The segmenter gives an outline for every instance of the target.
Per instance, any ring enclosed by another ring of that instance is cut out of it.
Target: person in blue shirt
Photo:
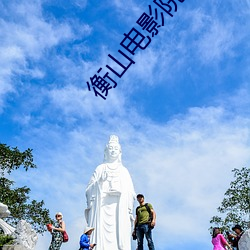
[[[90,236],[92,232],[95,229],[91,227],[86,227],[83,234],[80,238],[80,249],[78,250],[92,250],[95,246],[97,244],[93,243],[95,244],[90,244]]]

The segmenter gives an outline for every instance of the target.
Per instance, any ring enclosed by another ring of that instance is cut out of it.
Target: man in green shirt
[[[136,214],[134,230],[133,235],[136,235],[138,244],[138,250],[143,250],[143,242],[144,236],[145,234],[148,244],[148,246],[149,250],[155,250],[154,245],[152,238],[152,230],[155,225],[156,219],[156,214],[151,204],[149,203],[145,203],[144,201],[144,197],[142,194],[138,194],[137,197],[137,201],[138,201],[140,205],[136,208]]]

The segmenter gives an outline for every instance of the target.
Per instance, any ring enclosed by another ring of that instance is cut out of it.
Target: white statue
[[[9,235],[11,235],[15,230],[15,228],[6,223],[2,218],[8,217],[10,215],[10,211],[8,210],[8,206],[0,202],[0,228],[2,228],[4,232],[4,234]]]
[[[15,234],[14,235],[16,244],[23,246],[26,250],[34,250],[38,239],[38,237],[34,229],[32,229],[31,225],[24,220],[20,220],[17,225]]]
[[[85,215],[88,226],[95,228],[91,236],[91,242],[96,243],[95,250],[102,250],[106,249],[115,250],[131,250],[131,230],[133,223],[133,206],[135,198],[135,193],[131,177],[127,169],[122,165],[121,156],[121,148],[118,137],[111,134],[109,142],[106,146],[104,153],[104,163],[98,166],[92,176],[86,190],[87,208],[85,211]]]
[[[4,218],[9,216],[10,215],[10,211],[8,210],[8,206],[0,202],[0,218]]]
[[[249,229],[245,231],[241,237],[238,243],[239,249],[240,250],[250,250],[250,229]]]
[[[30,250],[34,250],[38,237],[34,229],[32,229],[31,225],[25,221],[23,220],[19,221],[16,228],[15,228],[11,226],[1,219],[2,218],[8,217],[10,215],[10,211],[8,210],[8,206],[2,203],[0,203],[0,228],[2,228],[4,232],[4,234],[13,236],[15,240],[15,245],[18,245],[20,249]]]

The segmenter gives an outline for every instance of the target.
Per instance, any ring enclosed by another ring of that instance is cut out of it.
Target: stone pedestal
[[[25,247],[24,247],[20,245],[6,245],[2,247],[2,250],[26,250]]]

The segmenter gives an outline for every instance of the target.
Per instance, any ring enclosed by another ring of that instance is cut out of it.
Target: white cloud
[[[87,0],[74,0],[74,4],[78,7],[82,9],[86,7],[87,3]]]
[[[145,10],[148,10],[148,4],[142,5],[141,1],[140,3],[139,3],[132,0],[127,0],[125,5],[124,1],[119,0],[115,0],[111,2],[116,8],[116,9],[119,13],[119,17],[120,19],[127,23],[137,22],[136,21]]]
[[[155,38],[158,42],[135,56],[136,64],[129,69],[126,76],[109,95],[106,101],[94,96],[94,92],[88,92],[86,82],[100,67],[106,65],[109,51],[103,46],[95,55],[97,59],[74,60],[69,56],[56,54],[50,62],[61,77],[49,86],[30,87],[29,95],[33,96],[21,104],[13,119],[23,126],[19,139],[15,133],[15,144],[33,148],[38,169],[21,175],[17,173],[14,177],[18,184],[30,185],[32,198],[44,200],[52,215],[59,210],[63,212],[70,238],[69,242],[63,245],[62,249],[77,249],[79,239],[85,224],[84,220],[85,198],[84,192],[88,181],[95,167],[102,162],[104,146],[110,134],[114,133],[119,135],[123,150],[123,161],[132,176],[136,191],[144,193],[148,202],[152,202],[157,213],[157,226],[153,234],[158,249],[165,249],[167,234],[169,248],[176,249],[176,242],[186,245],[191,241],[196,245],[201,242],[208,250],[211,246],[208,229],[210,217],[214,215],[232,178],[231,169],[249,165],[250,145],[250,121],[246,111],[249,105],[249,90],[247,82],[232,96],[225,95],[217,100],[213,100],[214,106],[190,107],[187,113],[176,115],[164,124],[158,124],[149,119],[144,118],[126,99],[128,92],[122,92],[129,84],[133,85],[136,79],[141,79],[140,84],[156,84],[155,78],[167,80],[166,71],[177,72],[178,67],[183,69],[185,65],[192,66],[188,64],[187,58],[198,56],[192,52],[197,50],[201,61],[211,63],[234,53],[234,47],[241,38],[237,32],[237,39],[232,39],[237,24],[224,23],[219,19],[205,14],[204,9],[199,9],[183,17],[183,22],[187,22],[187,28],[181,30],[177,23],[169,23]],[[0,70],[0,79],[5,83],[0,85],[0,93],[4,94],[8,91],[16,91],[10,78],[17,72],[21,74],[29,74],[37,78],[42,78],[46,72],[37,66],[31,68],[27,65],[30,58],[35,62],[44,56],[44,52],[61,42],[71,38],[78,38],[93,31],[88,25],[79,30],[81,24],[76,21],[76,27],[72,27],[72,20],[68,20],[61,24],[43,19],[40,4],[27,5],[23,3],[16,9],[23,22],[14,25],[14,21],[1,21],[7,35],[0,50],[0,54],[4,62]],[[51,236],[47,234],[39,239],[37,250],[48,248]],[[83,43],[69,53],[88,51],[88,47]],[[135,6],[131,20],[143,10]],[[124,5],[119,1],[114,1],[120,11]],[[189,41],[190,31],[195,34]],[[131,0],[125,7],[133,6]],[[187,17],[192,20],[191,26],[187,21]],[[24,10],[31,13],[26,17]],[[7,31],[13,28],[13,34]],[[124,13],[130,12],[128,7]],[[186,249],[183,245],[179,249]],[[85,2],[74,1],[80,4]],[[171,37],[166,41],[167,36]]]
[[[98,119],[92,121],[89,126],[78,122],[67,133],[62,127],[47,124],[40,128],[30,130],[25,137],[28,144],[33,148],[39,163],[39,167],[34,175],[30,172],[28,176],[18,175],[17,179],[19,183],[27,183],[28,178],[34,194],[45,199],[46,205],[52,211],[63,210],[68,229],[72,240],[64,248],[76,248],[84,223],[85,198],[84,193],[87,183],[96,166],[102,162],[104,146],[110,133],[119,135],[123,151],[123,161],[132,176],[136,191],[144,193],[147,201],[153,203],[158,219],[155,231],[155,239],[157,248],[164,249],[165,239],[161,232],[172,236],[168,241],[169,247],[174,246],[181,236],[183,244],[188,241],[210,245],[209,234],[208,230],[210,218],[214,215],[232,178],[231,169],[249,165],[250,140],[250,120],[244,117],[228,116],[228,110],[222,107],[191,108],[187,114],[175,117],[167,123],[162,125],[156,124],[132,113],[133,117],[127,116],[125,112],[119,113],[115,111],[116,117],[112,117],[103,113],[102,121]],[[70,102],[65,102],[64,98],[69,98],[68,94],[77,99],[78,93],[75,89],[69,89],[65,96],[57,99],[62,101],[63,110],[74,116],[74,111],[70,110]],[[195,228],[195,234],[187,228]],[[76,103],[80,110],[85,107]],[[47,240],[47,245],[49,244],[48,237],[39,241]],[[43,183],[42,187],[39,183]]]
[[[225,25],[217,21],[213,21],[212,23],[211,21],[211,26],[206,32],[200,39],[197,43],[198,49],[198,51],[201,56],[201,60],[206,63],[216,60],[220,61],[222,57],[232,54],[232,49],[234,46],[236,42],[234,39],[233,30],[234,30],[233,26],[229,24]]]
[[[54,21],[47,22],[42,15],[42,10],[40,5],[35,3],[29,4],[22,2],[14,6],[10,6],[9,11],[12,11],[12,19],[7,21],[1,20],[2,31],[1,32],[3,41],[2,46],[12,45],[18,47],[27,57],[38,58],[41,56],[45,49],[58,44],[61,40],[68,39],[73,35],[71,32],[70,27],[66,24],[57,24],[52,22]],[[15,18],[18,18],[18,22],[15,21]]]
[[[192,58],[196,58],[204,64],[211,65],[217,64],[222,61],[237,57],[238,47],[249,35],[245,21],[243,21],[246,13],[243,14],[241,11],[245,12],[246,6],[246,1],[236,2],[213,1],[209,3],[202,3],[198,5],[192,6],[192,9],[182,13],[182,19],[186,20],[188,27],[180,34],[181,48],[185,49],[185,54]],[[237,17],[232,19],[231,12],[228,10],[237,10],[235,13]],[[191,51],[192,55],[189,55]]]
[[[161,71],[160,69],[164,68],[164,66],[168,65],[170,59],[167,54],[161,50],[161,52],[158,51],[152,48],[151,49],[149,44],[149,47],[144,51],[138,51],[136,55],[133,59],[136,63],[130,67],[128,71],[124,77],[126,84],[125,88],[127,92],[128,91],[129,91],[128,85],[132,89],[147,85],[155,85],[158,83],[159,75],[157,76],[157,72]],[[164,61],[161,60],[161,58],[164,58]],[[159,66],[159,62],[161,63]]]
[[[194,9],[194,10],[189,12],[188,15],[188,16],[191,20],[191,28],[192,32],[198,32],[198,33],[202,31],[204,27],[207,23],[208,22],[210,22],[211,18],[211,17],[205,14],[201,8],[197,8],[199,9]]]
[[[52,21],[45,20],[42,14],[41,6],[39,2],[28,3],[24,1],[17,3],[12,3],[6,4],[3,8],[3,13],[11,13],[10,17],[0,19],[1,28],[0,37],[1,41],[0,50],[0,64],[1,68],[0,75],[1,86],[0,93],[2,97],[7,93],[11,91],[15,91],[14,85],[18,85],[17,81],[14,83],[12,78],[17,74],[22,75],[29,75],[35,78],[40,78],[44,76],[43,70],[38,68],[39,67],[29,65],[29,60],[34,60],[33,63],[42,58],[46,50],[56,45],[60,42],[71,38],[73,34],[69,25],[65,23],[59,24]],[[3,103],[1,103],[0,107],[3,108]]]
[[[103,116],[103,117],[107,117],[115,113],[119,113],[124,112],[122,107],[123,105],[123,96],[118,93],[109,94],[108,99],[104,101],[100,96],[96,97],[93,90],[90,93],[87,89],[87,84],[79,88],[74,86],[67,86],[62,89],[57,89],[51,90],[48,94],[48,96],[51,100],[53,105],[70,117],[75,116],[87,119],[95,119],[96,115],[99,114]],[[104,103],[108,105],[103,105]]]

